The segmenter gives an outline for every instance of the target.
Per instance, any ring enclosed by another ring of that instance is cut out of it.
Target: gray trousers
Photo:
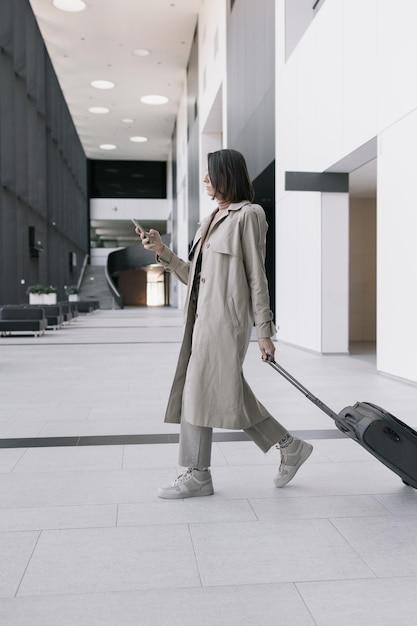
[[[179,449],[179,465],[183,467],[206,468],[210,467],[211,463],[212,433],[212,428],[197,426],[191,424],[182,419],[181,423]],[[259,448],[265,453],[287,435],[288,431],[278,422],[274,418],[270,417],[253,426],[244,430]]]

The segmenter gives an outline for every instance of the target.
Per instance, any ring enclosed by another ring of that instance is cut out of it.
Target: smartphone
[[[132,218],[131,220],[134,225],[142,232],[146,234],[150,241],[153,242],[153,240],[149,233],[145,230],[145,229],[136,219]]]

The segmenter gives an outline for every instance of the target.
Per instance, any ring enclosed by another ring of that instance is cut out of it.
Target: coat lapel
[[[194,238],[194,240],[188,257],[191,261],[194,256],[198,256],[201,248],[201,244],[204,239],[206,235],[213,216],[215,212],[214,212],[208,216],[201,221],[200,226]]]

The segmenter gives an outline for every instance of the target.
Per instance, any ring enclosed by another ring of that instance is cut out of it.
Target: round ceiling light
[[[69,12],[78,12],[86,9],[86,3],[82,0],[53,0],[53,5],[58,9]]]
[[[148,95],[140,98],[141,102],[146,104],[153,105],[160,105],[168,103],[169,101],[167,97],[159,95]]]
[[[124,123],[129,124],[134,122],[134,119],[128,118],[123,118],[121,121]]]
[[[105,80],[95,80],[91,82],[91,86],[98,89],[111,89],[115,87],[115,85],[113,82]]]
[[[91,113],[96,114],[106,114],[110,112],[110,111],[108,108],[104,107],[91,107],[87,110]]]
[[[147,49],[137,49],[133,51],[133,53],[135,56],[144,57],[149,56],[151,53],[151,51]]]
[[[98,147],[103,150],[113,150],[117,148],[117,146],[113,144],[102,144]]]
[[[129,138],[131,140],[129,141],[140,143],[147,142],[148,140],[148,138],[143,136],[133,136]]]

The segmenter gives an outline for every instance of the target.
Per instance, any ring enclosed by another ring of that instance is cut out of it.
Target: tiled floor
[[[329,419],[260,360],[256,342],[251,343],[244,372],[258,396],[289,429],[312,440],[315,453],[292,483],[280,491],[272,483],[278,464],[277,450],[264,455],[248,440],[222,440],[220,430],[213,448],[214,497],[166,502],[156,497],[158,486],[174,478],[178,470],[176,440],[179,428],[162,422],[182,332],[182,313],[169,309],[128,309],[121,311],[98,311],[42,338],[18,337],[0,339],[0,438],[28,440],[0,450],[0,626],[260,626],[414,626],[417,622],[417,493],[355,443],[342,437]],[[337,411],[355,400],[370,400],[385,407],[417,428],[417,387],[376,374],[373,353],[358,349],[350,356],[322,356],[278,344],[278,361]],[[148,435],[133,441],[132,435]]]

